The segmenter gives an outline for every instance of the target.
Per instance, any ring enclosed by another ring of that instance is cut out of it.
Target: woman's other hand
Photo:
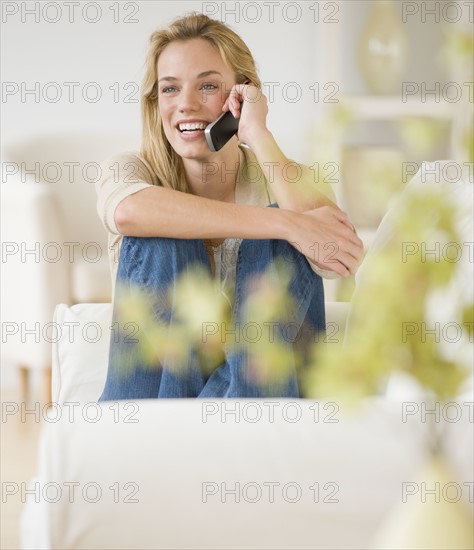
[[[295,248],[301,252],[312,262],[322,269],[336,272],[340,275],[346,277],[355,273],[363,257],[363,243],[356,233],[346,213],[336,207],[324,206],[315,209],[300,213],[293,212],[290,216],[292,221],[288,240]]]

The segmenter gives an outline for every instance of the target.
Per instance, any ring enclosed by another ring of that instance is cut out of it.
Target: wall
[[[255,55],[264,83],[275,83],[275,98],[270,107],[269,124],[288,154],[298,158],[307,155],[308,142],[294,138],[308,128],[309,119],[307,114],[312,102],[312,93],[308,87],[317,79],[317,68],[314,64],[314,26],[309,2],[299,2],[299,11],[295,8],[284,11],[276,5],[272,16],[270,6],[233,2],[194,2],[149,1],[145,2],[100,2],[100,14],[94,2],[4,2],[2,6],[4,24],[2,28],[4,97],[2,107],[2,131],[4,144],[19,141],[34,134],[91,131],[122,131],[130,135],[138,146],[140,135],[140,119],[138,86],[141,80],[148,38],[152,31],[175,17],[192,10],[203,11],[224,20],[242,35]],[[295,102],[285,101],[281,90],[289,82],[297,82],[297,87],[286,87],[288,99],[301,88],[303,97]],[[39,93],[22,95],[22,91],[36,89]],[[70,11],[75,3],[73,22],[69,22]],[[61,100],[54,102],[57,92],[62,94]],[[102,97],[93,103],[98,91]],[[28,13],[36,8],[36,13]]]

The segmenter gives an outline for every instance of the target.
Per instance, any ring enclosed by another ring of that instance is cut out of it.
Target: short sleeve
[[[105,160],[101,165],[101,177],[96,184],[97,202],[97,208],[98,214],[107,231],[113,234],[120,234],[115,223],[115,211],[119,203],[127,197],[135,193],[158,183],[157,179],[154,175],[150,166],[138,153],[131,152],[112,156]]]

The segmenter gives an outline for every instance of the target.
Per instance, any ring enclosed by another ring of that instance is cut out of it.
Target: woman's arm
[[[322,269],[334,271],[343,277],[355,272],[362,253],[362,245],[360,239],[349,229],[347,215],[336,208],[328,206],[300,213],[284,209],[273,209],[213,200],[157,186],[151,186],[126,197],[115,209],[115,223],[120,233],[128,236],[209,239],[221,238],[280,239],[288,241]]]
[[[298,212],[302,212],[327,205],[337,207],[333,200],[334,194],[330,186],[315,181],[315,176],[308,167],[304,167],[288,159],[281,150],[273,136],[266,126],[266,119],[268,110],[266,97],[254,85],[235,85],[222,109],[229,109],[235,116],[240,117],[238,136],[240,140],[247,144],[252,150],[270,185],[279,207]],[[243,101],[242,112],[240,105]]]
[[[329,188],[322,189],[320,185],[314,181],[314,176],[309,169],[289,160],[280,149],[271,132],[267,130],[256,140],[252,149],[271,187],[279,207],[298,212],[302,212],[324,206],[338,207],[331,198],[333,194]]]

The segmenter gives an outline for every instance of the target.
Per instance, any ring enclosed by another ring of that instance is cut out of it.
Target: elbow
[[[132,232],[133,208],[128,199],[128,197],[118,204],[115,210],[114,217],[114,221],[117,229],[120,234],[126,236],[132,236]]]

